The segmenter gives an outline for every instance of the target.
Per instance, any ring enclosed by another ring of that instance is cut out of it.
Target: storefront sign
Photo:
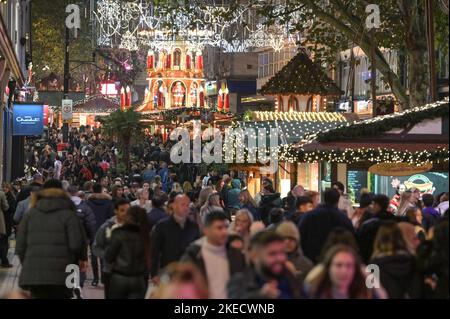
[[[363,101],[357,101],[355,102],[356,106],[356,112],[359,113],[369,113],[371,112],[370,108],[371,106],[371,102],[366,100],[361,100]]]
[[[408,176],[425,172],[431,170],[433,166],[432,163],[427,164],[418,166],[406,163],[382,163],[371,166],[368,171],[376,175],[385,176]]]
[[[72,113],[73,107],[73,101],[71,100],[62,100],[62,120],[65,121],[71,121],[73,117],[73,111]]]
[[[350,102],[348,101],[344,102],[340,102],[338,105],[338,110],[341,111],[349,112],[351,111]]]
[[[13,113],[13,136],[37,136],[43,134],[43,104],[14,104]]]
[[[418,189],[423,193],[430,193],[432,194],[434,190],[433,187],[433,182],[426,176],[421,174],[417,174],[412,176],[406,181],[404,183],[407,189],[417,188]]]

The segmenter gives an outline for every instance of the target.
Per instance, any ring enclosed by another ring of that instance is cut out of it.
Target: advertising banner
[[[43,104],[14,104],[13,113],[13,136],[37,136],[43,134],[44,119],[43,110]]]

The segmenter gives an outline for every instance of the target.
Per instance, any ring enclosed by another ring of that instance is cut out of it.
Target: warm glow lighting
[[[106,96],[117,95],[118,93],[115,83],[102,83],[101,86],[101,94],[105,95]]]

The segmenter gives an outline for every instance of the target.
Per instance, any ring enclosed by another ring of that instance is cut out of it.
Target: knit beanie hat
[[[295,238],[299,243],[300,241],[300,235],[299,231],[297,227],[294,223],[289,221],[285,221],[278,225],[276,229],[276,233],[283,237],[288,237]]]

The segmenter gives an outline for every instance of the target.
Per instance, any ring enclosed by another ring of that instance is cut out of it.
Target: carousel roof
[[[110,113],[116,111],[119,107],[119,101],[116,99],[112,99],[102,95],[96,95],[86,99],[74,102],[73,109],[74,112],[83,113]]]
[[[311,60],[305,52],[301,50],[299,53],[261,88],[260,93],[264,95],[310,95],[333,96],[339,96],[343,93],[334,82],[333,80],[328,77],[322,67]]]

